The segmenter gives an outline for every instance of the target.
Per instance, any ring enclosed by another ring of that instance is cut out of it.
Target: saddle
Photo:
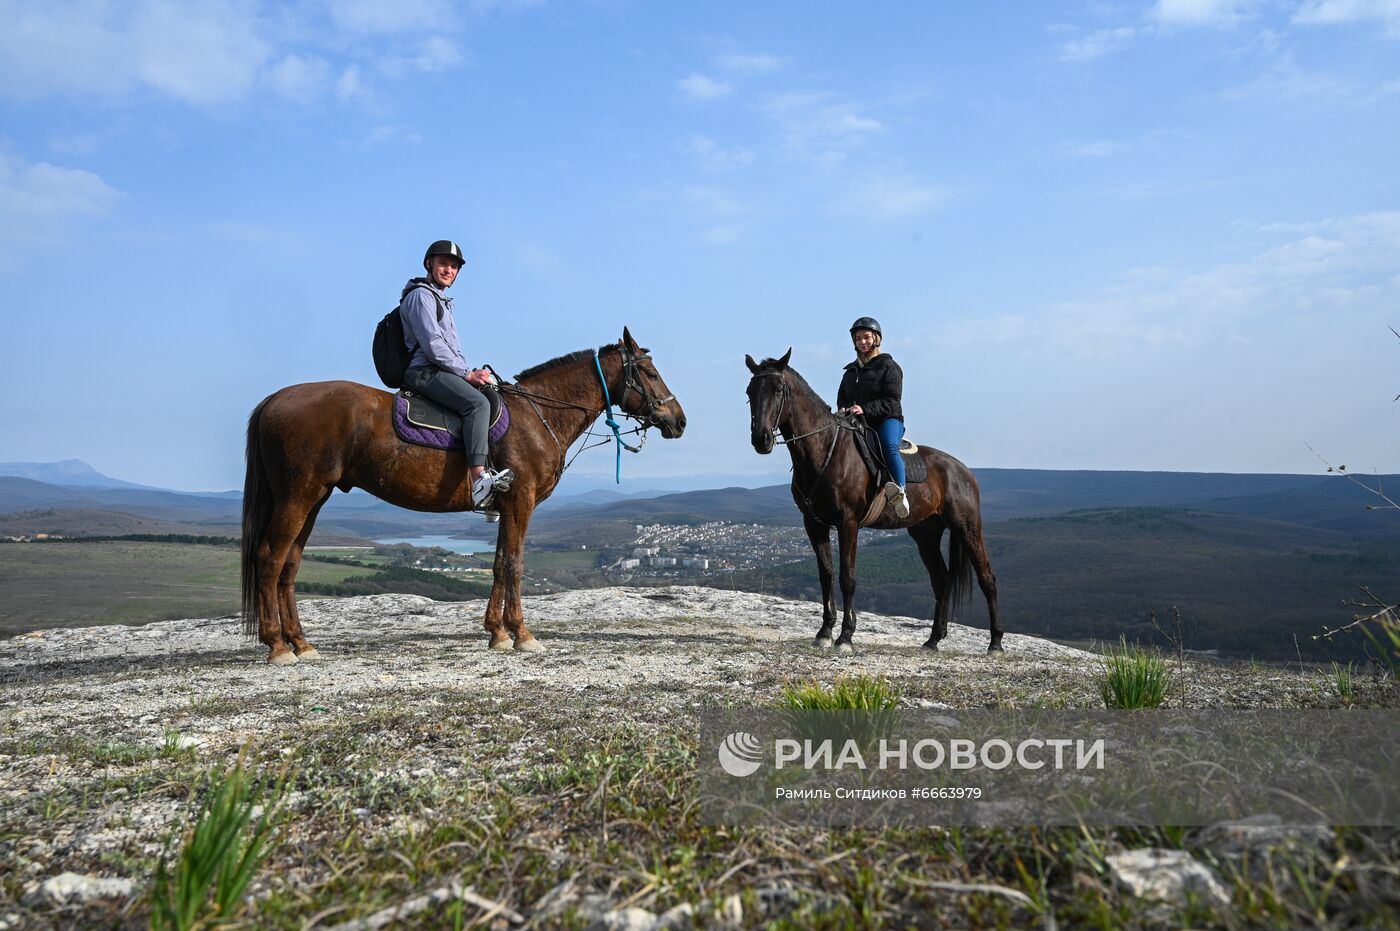
[[[443,450],[462,449],[462,419],[456,414],[405,388],[398,391],[394,399],[392,420],[395,432],[401,440],[410,444]],[[478,386],[490,403],[488,441],[493,445],[499,442],[509,429],[510,421],[509,408],[504,404],[499,391],[495,385]]]
[[[868,425],[862,424],[863,428],[854,433],[855,445],[862,459],[878,485],[882,486],[890,480],[888,464],[885,459],[883,445],[876,430]],[[918,446],[906,437],[902,442],[900,450],[905,468],[906,484],[926,483],[928,475],[926,462],[918,453]]]

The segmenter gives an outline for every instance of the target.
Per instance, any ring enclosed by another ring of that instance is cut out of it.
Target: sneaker
[[[905,489],[892,481],[885,484],[884,490],[887,500],[893,507],[896,516],[900,519],[907,519],[910,513],[910,508]]]
[[[513,481],[514,475],[510,468],[498,471],[488,469],[476,480],[473,486],[473,502],[476,507],[480,508],[490,501],[494,492],[499,491],[503,492],[509,489]]]

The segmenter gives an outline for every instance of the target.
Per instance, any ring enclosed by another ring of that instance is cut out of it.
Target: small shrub
[[[168,856],[163,856],[157,868],[150,897],[152,902],[151,931],[184,931],[232,919],[250,881],[268,855],[285,781],[268,787],[246,770],[242,753],[232,770],[211,773],[205,781],[205,796],[197,820],[185,839],[172,871]]]
[[[1135,709],[1160,707],[1165,697],[1168,681],[1167,662],[1155,651],[1144,651],[1120,641],[1120,647],[1107,651],[1099,681],[1099,691],[1107,709]]]

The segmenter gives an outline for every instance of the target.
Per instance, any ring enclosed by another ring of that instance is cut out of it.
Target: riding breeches
[[[405,372],[403,383],[405,387],[448,409],[462,418],[462,437],[469,466],[485,466],[487,458],[490,403],[483,393],[460,376],[444,370],[430,367],[413,367]]]
[[[902,420],[897,418],[887,418],[876,424],[876,429],[880,437],[885,457],[892,479],[902,488],[906,483],[905,466],[899,450],[905,431],[905,426]]]

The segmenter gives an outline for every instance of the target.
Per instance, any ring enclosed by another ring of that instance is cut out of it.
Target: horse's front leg
[[[857,518],[847,513],[838,527],[838,541],[840,561],[840,583],[843,601],[843,615],[841,632],[835,643],[836,648],[841,651],[853,650],[852,641],[856,629],[857,617],[855,606],[856,572],[856,561],[859,526]]]
[[[503,609],[505,627],[513,641],[514,650],[524,652],[541,652],[544,648],[525,625],[521,589],[524,565],[524,548],[526,533],[533,513],[534,501],[526,496],[522,488],[510,503],[508,512],[503,508],[501,524],[501,539],[505,541],[505,558],[500,578],[504,580],[505,590]]]
[[[822,616],[822,624],[815,638],[814,645],[820,648],[827,649],[833,646],[832,633],[835,622],[836,612],[833,588],[833,580],[830,526],[823,524],[804,514],[804,526],[817,559],[823,609]]]
[[[489,648],[495,650],[512,650],[512,640],[506,632],[504,623],[508,586],[506,582],[506,570],[509,549],[507,525],[504,520],[500,525],[493,568],[493,583],[484,618],[484,626],[489,638]]]

